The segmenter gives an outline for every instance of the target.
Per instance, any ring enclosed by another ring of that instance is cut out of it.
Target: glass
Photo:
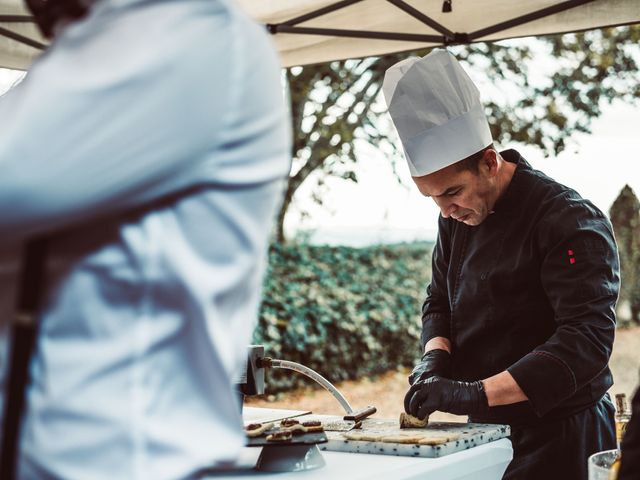
[[[619,457],[619,451],[616,449],[596,453],[590,456],[588,460],[588,480],[615,480],[617,476],[617,468],[610,469]]]

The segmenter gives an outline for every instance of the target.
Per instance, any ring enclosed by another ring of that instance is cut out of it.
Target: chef
[[[615,447],[614,408],[607,392],[613,381],[608,365],[615,333],[615,307],[619,285],[619,268],[616,245],[610,223],[600,210],[573,190],[534,170],[516,150],[496,151],[476,86],[451,54],[443,50],[435,50],[423,58],[408,58],[386,71],[383,89],[389,112],[398,131],[414,183],[422,194],[433,199],[440,209],[437,241],[432,256],[432,277],[422,309],[422,344],[424,355],[410,376],[411,386],[405,397],[405,411],[421,418],[436,410],[469,416],[471,422],[510,424],[514,455],[504,479],[587,479],[587,457],[595,452]]]
[[[0,401],[7,398],[6,380],[9,328],[6,322],[13,316],[22,244],[35,236],[47,238],[48,248],[41,299],[40,329],[30,367],[30,380],[20,436],[19,479],[190,479],[200,468],[229,465],[243,448],[245,439],[233,378],[239,373],[256,320],[269,236],[290,168],[289,132],[280,81],[279,61],[265,29],[248,19],[231,0],[29,0],[40,29],[54,40],[50,48],[34,63],[23,82],[0,98],[0,329]]]

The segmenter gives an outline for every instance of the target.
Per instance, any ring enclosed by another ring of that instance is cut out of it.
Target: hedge
[[[430,273],[432,245],[427,243],[407,244],[359,248],[299,245],[275,245],[270,248],[269,263],[258,325],[253,342],[265,346],[267,356],[299,362],[314,369],[333,382],[378,374],[402,366],[411,366],[420,355],[420,310]],[[277,393],[312,382],[296,372],[275,369],[267,372],[267,393]]]

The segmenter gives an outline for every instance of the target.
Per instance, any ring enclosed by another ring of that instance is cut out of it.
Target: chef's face
[[[482,223],[491,212],[497,196],[497,163],[495,150],[486,150],[483,157],[479,162],[477,171],[462,168],[455,164],[433,173],[422,177],[412,177],[422,195],[432,198],[440,209],[443,217],[451,218],[471,226],[476,226]]]

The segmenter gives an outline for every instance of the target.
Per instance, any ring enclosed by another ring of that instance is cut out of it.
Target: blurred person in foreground
[[[389,111],[400,136],[414,182],[422,194],[433,199],[441,210],[437,240],[432,257],[432,277],[422,311],[422,359],[410,376],[411,386],[405,397],[405,411],[421,418],[437,410],[467,416],[471,422],[510,424],[514,456],[503,478],[518,480],[550,478],[586,479],[589,454],[616,447],[614,409],[607,392],[613,381],[608,365],[615,333],[615,307],[620,283],[617,250],[610,222],[601,211],[574,191],[533,169],[516,150],[496,151],[476,86],[449,52],[437,49],[421,59],[409,58],[387,70],[383,88]]]
[[[231,0],[156,0],[28,1],[42,32],[53,39],[50,48],[33,64],[24,81],[0,99],[0,318],[5,322],[13,313],[21,245],[34,236],[49,238],[39,333],[31,362],[25,414],[20,436],[19,477],[26,479],[171,479],[188,477],[201,468],[230,464],[244,445],[242,421],[232,380],[245,360],[257,314],[269,234],[289,170],[289,140],[277,56],[263,28],[249,20]],[[2,385],[6,391],[8,326],[2,324]]]

